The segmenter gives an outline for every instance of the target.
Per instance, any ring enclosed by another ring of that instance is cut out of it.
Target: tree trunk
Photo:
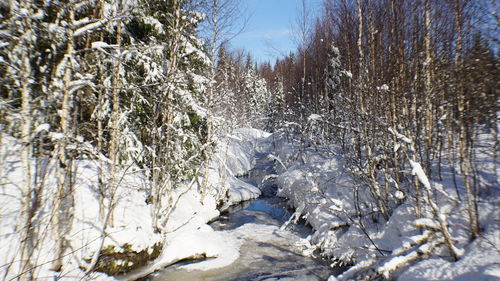
[[[69,22],[67,47],[64,59],[65,69],[63,80],[64,85],[62,104],[59,113],[61,130],[62,136],[57,145],[57,163],[56,167],[57,175],[57,194],[55,200],[55,214],[54,216],[55,230],[56,251],[54,260],[52,264],[51,270],[58,271],[62,270],[64,252],[66,248],[66,234],[70,226],[68,221],[69,203],[70,199],[66,197],[73,195],[70,194],[71,184],[70,182],[71,166],[67,156],[67,148],[68,140],[70,136],[71,108],[73,100],[73,96],[70,90],[70,83],[72,79],[73,68],[72,63],[74,49],[73,34],[72,26],[74,17],[71,5],[68,9],[68,24]]]
[[[426,172],[429,177],[431,176],[431,150],[433,150],[433,119],[432,102],[431,98],[432,92],[432,66],[431,43],[431,36],[430,31],[431,27],[430,6],[430,0],[426,0],[424,4],[424,16],[425,20],[424,27],[424,39],[425,57],[424,70],[425,74],[424,87],[424,95],[425,117],[425,129],[424,127],[426,144],[425,154],[426,156],[425,161]]]
[[[202,205],[207,191],[208,180],[208,176],[210,157],[210,145],[212,142],[212,115],[214,95],[214,87],[216,76],[216,55],[219,32],[218,20],[219,10],[219,0],[213,0],[212,5],[212,15],[211,19],[212,29],[211,48],[210,55],[211,66],[210,71],[210,85],[208,89],[207,104],[207,116],[206,120],[207,124],[207,142],[208,146],[203,150],[204,158],[204,171],[203,180],[200,189],[201,196],[200,199]]]
[[[168,45],[170,66],[166,75],[166,81],[162,95],[160,107],[156,112],[154,120],[160,120],[162,125],[160,127],[159,132],[155,132],[156,139],[154,140],[156,153],[152,160],[152,172],[153,178],[152,183],[153,207],[153,226],[157,231],[161,231],[162,223],[160,219],[166,212],[163,202],[166,195],[168,203],[167,209],[173,205],[173,198],[171,197],[172,183],[171,167],[172,133],[169,127],[173,119],[173,94],[172,84],[175,83],[175,75],[178,69],[178,60],[181,35],[182,31],[181,20],[181,9],[182,1],[178,0],[172,0],[171,3],[173,10],[173,36]]]
[[[364,79],[366,79],[364,65],[365,67],[364,59],[363,42],[362,44],[363,34],[363,13],[361,4],[361,0],[357,0],[358,24],[358,36],[357,45],[359,54],[359,58],[358,67],[359,67],[358,74],[358,88],[360,92],[358,93],[359,105],[359,110],[361,114],[361,118],[363,118],[362,116],[365,112],[365,107],[364,100],[365,102],[364,93],[364,87],[365,83]]]
[[[477,210],[475,202],[477,201],[476,196],[473,192],[470,180],[469,153],[470,135],[468,132],[466,111],[467,109],[463,82],[461,78],[461,74],[463,70],[462,45],[462,11],[463,5],[460,0],[455,0],[454,2],[455,22],[457,30],[457,37],[455,51],[455,63],[457,70],[458,102],[460,131],[459,146],[459,158],[461,166],[461,170],[466,189],[466,196],[468,205],[467,209],[469,217],[470,238],[471,240],[475,238],[479,235],[479,226]]]
[[[22,191],[22,206],[20,224],[22,249],[21,253],[20,276],[21,280],[26,279],[31,280],[34,278],[33,273],[33,267],[31,263],[31,258],[34,248],[34,235],[32,227],[32,219],[31,214],[33,190],[32,159],[32,142],[31,137],[33,120],[32,111],[32,101],[30,81],[32,72],[29,57],[29,53],[30,47],[28,42],[23,42],[21,56],[22,67],[21,80],[21,89],[22,135],[22,144],[21,157],[24,174],[24,181]],[[32,27],[29,18],[23,20],[25,32],[29,32]],[[24,3],[25,7],[28,4]]]
[[[117,47],[116,56],[114,60],[112,83],[112,99],[113,107],[112,105],[111,127],[109,156],[111,161],[110,174],[111,177],[108,188],[109,192],[109,210],[108,223],[112,228],[114,225],[114,206],[115,196],[118,186],[118,173],[120,161],[119,140],[120,136],[119,132],[120,120],[120,90],[121,84],[120,82],[122,46],[122,25],[121,20],[118,20],[116,30],[116,43]],[[118,14],[122,13],[121,0],[117,1],[117,12]]]

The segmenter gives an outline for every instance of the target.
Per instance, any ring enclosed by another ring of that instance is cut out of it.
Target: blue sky
[[[257,62],[269,61],[273,64],[277,57],[285,55],[294,50],[296,45],[293,39],[293,25],[300,6],[301,0],[242,0],[246,14],[250,17],[245,30],[230,42],[234,49],[243,48],[249,51]],[[321,0],[306,0],[310,8],[314,10],[318,10]]]

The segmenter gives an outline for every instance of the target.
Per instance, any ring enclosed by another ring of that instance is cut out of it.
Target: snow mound
[[[64,279],[75,279],[110,280],[106,275],[97,273],[86,275],[79,267],[88,267],[88,261],[99,248],[104,237],[103,248],[114,247],[118,250],[127,245],[134,251],[146,250],[150,251],[155,244],[161,242],[161,236],[153,231],[150,208],[147,204],[144,190],[145,176],[137,169],[132,168],[121,172],[121,181],[116,193],[116,206],[114,210],[112,223],[107,225],[106,236],[101,235],[105,226],[102,213],[106,214],[107,209],[100,211],[100,192],[98,188],[98,167],[106,167],[107,164],[94,160],[75,160],[73,164],[76,170],[73,194],[71,201],[73,205],[73,216],[68,222],[70,226],[66,236],[68,247],[63,258],[63,272],[55,272],[50,270],[56,247],[55,232],[50,222],[54,214],[55,199],[58,193],[55,172],[55,161],[51,159],[32,159],[33,171],[36,165],[46,173],[40,189],[41,202],[40,207],[34,219],[36,223],[34,230],[36,234],[37,243],[44,246],[35,249],[32,258],[32,263],[38,265],[35,270],[35,275],[40,277],[49,276],[58,276]],[[20,159],[21,143],[16,139],[2,134],[0,149],[0,189],[0,209],[2,220],[0,227],[0,250],[5,254],[0,257],[0,274],[6,278],[14,278],[19,271],[19,264],[21,244],[21,233],[17,229],[21,214],[22,184],[24,176],[24,171]],[[109,201],[104,200],[104,206],[109,205]]]
[[[209,225],[202,225],[195,229],[188,228],[177,231],[175,234],[167,236],[169,243],[164,250],[164,255],[159,259],[167,263],[184,259],[187,257],[203,257],[208,259],[197,263],[188,264],[181,268],[190,270],[205,270],[224,267],[229,265],[239,258],[239,247],[242,242],[233,236],[226,233],[214,231]]]
[[[440,217],[446,219],[450,234],[454,241],[456,252],[461,256],[457,262],[450,261],[449,254],[439,231],[440,225],[428,216],[417,221],[415,214],[414,198],[404,193],[406,189],[397,190],[394,197],[397,202],[387,220],[377,210],[376,199],[366,184],[362,184],[346,169],[349,165],[343,161],[340,150],[334,146],[324,150],[308,147],[304,148],[289,142],[284,134],[277,133],[273,136],[276,148],[272,156],[284,164],[277,165],[281,170],[276,182],[278,186],[278,196],[285,197],[296,210],[290,221],[296,221],[300,218],[304,219],[314,228],[314,234],[303,242],[311,249],[321,249],[323,255],[332,258],[332,266],[354,264],[350,269],[334,279],[348,280],[361,276],[373,278],[398,278],[402,280],[498,280],[500,257],[500,231],[498,225],[498,188],[492,188],[478,203],[480,225],[485,228],[481,236],[471,243],[469,241],[467,205],[465,201],[459,201],[454,197],[455,191],[451,173],[444,173],[443,181],[428,180],[419,163],[411,162],[411,171],[425,187],[432,188],[435,192],[434,197],[440,207]],[[485,155],[478,153],[478,167],[483,167],[479,175],[482,186],[492,186],[496,183],[494,165],[483,159]],[[420,233],[419,226],[428,231]],[[459,184],[458,189],[465,189]]]

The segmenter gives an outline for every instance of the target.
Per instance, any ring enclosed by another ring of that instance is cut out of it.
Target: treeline
[[[266,80],[259,74],[257,65],[253,60],[250,54],[243,49],[235,50],[231,50],[229,44],[222,44],[218,50],[215,81],[215,90],[216,94],[214,104],[214,113],[218,116],[223,118],[232,128],[246,126],[255,128],[264,129],[266,122],[266,114],[270,109],[272,98]]]
[[[0,2],[0,133],[12,136],[22,143],[21,161],[24,173],[20,185],[20,216],[18,228],[21,234],[19,274],[21,278],[36,279],[36,271],[40,266],[32,256],[45,246],[39,230],[47,228],[53,241],[58,241],[54,253],[52,270],[63,271],[63,258],[68,249],[67,234],[71,231],[77,168],[76,160],[94,160],[98,168],[96,193],[100,203],[99,213],[104,226],[102,230],[104,238],[107,225],[113,226],[117,190],[125,173],[131,170],[140,170],[148,180],[142,188],[147,195],[146,203],[151,204],[153,227],[161,234],[174,204],[172,197],[173,190],[182,185],[196,186],[202,197],[220,191],[205,180],[218,137],[230,128],[257,125],[268,95],[265,80],[259,77],[251,58],[245,51],[227,51],[227,37],[238,14],[239,2],[232,0],[112,0],[44,1],[19,0]],[[47,188],[47,166],[54,162],[57,187]],[[52,200],[50,226],[40,225],[41,217]],[[98,251],[85,271],[91,272],[99,257]],[[218,199],[223,200],[226,194],[217,194]]]
[[[153,226],[160,232],[173,205],[170,192],[179,184],[192,181],[199,176],[208,160],[213,143],[208,130],[212,120],[207,104],[206,93],[211,84],[210,73],[212,58],[208,55],[198,34],[199,26],[203,20],[204,1],[173,0],[167,1],[40,1],[21,0],[1,2],[0,10],[0,131],[15,137],[23,143],[21,159],[24,172],[20,190],[20,220],[18,229],[21,233],[20,266],[19,273],[21,278],[36,279],[35,272],[38,266],[33,254],[42,247],[40,234],[46,226],[57,245],[54,255],[52,269],[59,272],[64,267],[62,260],[68,248],[67,235],[70,231],[75,191],[76,168],[75,161],[82,159],[93,159],[99,164],[98,192],[101,220],[106,222],[102,232],[106,233],[106,225],[113,225],[117,189],[124,173],[132,166],[141,170],[149,179],[149,185],[143,187],[148,195],[148,203],[152,205]],[[55,198],[51,211],[50,227],[39,224],[47,198]],[[57,188],[46,187],[47,164],[55,161]],[[88,268],[88,273],[96,263],[97,253]]]
[[[488,135],[491,159],[495,162],[498,148],[497,105],[499,82],[497,30],[500,24],[495,12],[496,6],[492,1],[440,0],[407,1],[393,0],[324,0],[321,16],[313,21],[304,12],[299,22],[309,24],[307,36],[300,37],[297,51],[277,61],[274,66],[263,64],[260,68],[260,74],[267,79],[271,92],[284,94],[284,113],[279,121],[269,119],[270,129],[294,132],[305,148],[323,144],[339,144],[351,172],[357,178],[359,186],[369,186],[374,202],[371,208],[359,211],[359,216],[376,213],[387,221],[394,208],[400,204],[403,194],[414,204],[417,218],[428,217],[439,220],[439,231],[445,239],[451,256],[456,259],[458,255],[448,232],[446,220],[442,220],[434,195],[441,192],[425,179],[441,180],[445,173],[451,173],[456,189],[455,199],[466,202],[471,239],[477,237],[481,228],[478,221],[477,201],[480,194],[487,194],[493,186],[481,186],[475,165],[478,143]]]

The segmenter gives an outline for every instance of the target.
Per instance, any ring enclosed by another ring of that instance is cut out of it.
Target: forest
[[[307,224],[312,231],[295,250],[328,263],[331,268],[343,268],[343,272],[316,279],[296,277],[291,280],[495,280],[500,277],[498,150],[498,117],[500,4],[493,0],[323,0],[318,8],[306,0],[298,1],[300,12],[293,25],[297,49],[271,62],[258,62],[248,50],[233,48],[230,41],[242,11],[238,0],[8,0],[0,2],[0,248],[5,254],[0,260],[1,280],[136,280],[185,260],[199,260],[196,270],[224,270],[239,258],[251,229],[221,231],[208,224],[223,216],[230,205],[257,198],[272,188],[275,196],[284,198],[292,216],[270,233],[287,232],[291,224]],[[273,167],[254,184],[244,181],[265,166]],[[233,278],[189,280],[264,280]]]

